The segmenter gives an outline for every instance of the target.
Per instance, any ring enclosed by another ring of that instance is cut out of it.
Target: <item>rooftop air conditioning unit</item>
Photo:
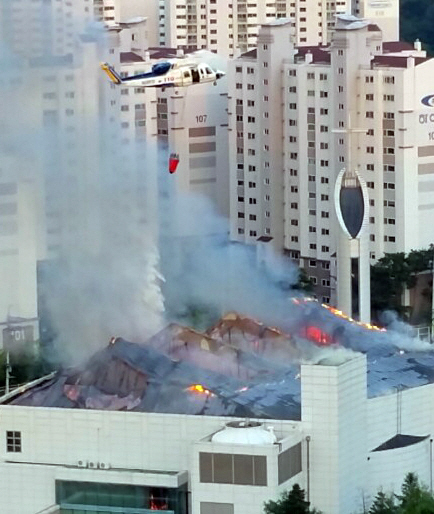
[[[80,460],[77,462],[77,466],[81,468],[83,468],[87,467],[87,462],[82,460]]]
[[[111,465],[108,463],[101,462],[99,463],[98,464],[99,469],[106,470],[111,468]]]

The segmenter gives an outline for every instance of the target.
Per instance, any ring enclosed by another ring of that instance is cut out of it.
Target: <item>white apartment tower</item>
[[[160,44],[175,47],[191,47],[206,48],[226,57],[233,57],[256,47],[259,25],[281,18],[289,18],[293,24],[293,36],[297,45],[325,45],[330,37],[329,31],[333,27],[335,14],[351,11],[350,0],[340,0],[333,2],[310,0],[283,0],[270,2],[265,0],[234,0],[230,2],[226,0],[160,0]]]
[[[128,24],[133,21],[137,21],[141,18],[146,18],[146,38],[149,42],[150,47],[158,45],[158,27],[159,7],[158,0],[93,0],[94,12],[95,20],[100,21],[109,26],[120,24]]]
[[[37,56],[43,54],[62,55],[69,52],[73,52],[77,39],[77,35],[84,32],[85,27],[93,21],[93,8],[90,0],[80,0],[56,2],[46,2],[42,0],[26,0],[20,1],[0,0],[0,17],[1,39],[11,51],[19,55],[28,57]]]
[[[400,0],[353,0],[352,13],[357,16],[368,19],[375,23],[381,28],[383,35],[383,39],[386,41],[393,41],[399,39],[399,12]]]
[[[317,295],[326,303],[333,295],[333,278],[329,274],[335,260],[337,229],[333,201],[334,184],[337,174],[346,166],[357,169],[369,189],[369,250],[372,264],[384,254],[426,247],[433,241],[434,233],[429,222],[434,207],[430,199],[434,162],[434,141],[431,137],[431,84],[434,71],[434,60],[427,59],[418,42],[414,47],[405,43],[383,42],[382,34],[377,26],[351,16],[340,16],[330,48],[295,48],[288,44],[285,51],[280,50],[279,41],[290,38],[290,26],[272,24],[261,28],[257,51],[247,53],[232,63],[229,92],[230,101],[231,219],[231,238],[253,244],[261,236],[271,237],[273,246],[298,261],[318,286]],[[263,58],[264,52],[272,53],[282,52],[278,62]],[[267,95],[263,85],[272,83],[277,80],[273,95]],[[254,105],[254,113],[248,110]]]

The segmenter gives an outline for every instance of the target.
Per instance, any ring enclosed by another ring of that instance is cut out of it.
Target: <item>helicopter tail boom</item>
[[[119,85],[122,83],[122,79],[112,66],[107,63],[101,63],[101,69],[107,74],[111,81],[117,85]]]

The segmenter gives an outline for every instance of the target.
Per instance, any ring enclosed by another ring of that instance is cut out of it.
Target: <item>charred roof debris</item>
[[[300,313],[284,326],[272,327],[235,312],[229,312],[203,333],[173,322],[142,344],[129,342],[119,337],[113,337],[105,348],[97,352],[82,367],[63,369],[18,389],[0,400],[4,404],[66,408],[116,410],[181,414],[231,416],[254,418],[299,420],[301,416],[300,364],[304,362],[337,365],[351,358],[357,352],[366,354],[368,366],[368,396],[372,397],[407,388],[434,382],[434,353],[429,345],[393,332],[359,324],[316,302],[296,301]]]

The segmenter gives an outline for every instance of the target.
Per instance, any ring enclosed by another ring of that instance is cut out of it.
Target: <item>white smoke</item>
[[[164,302],[161,294],[155,202],[149,200],[156,192],[156,148],[149,144],[122,141],[123,135],[120,126],[120,91],[111,89],[98,64],[109,51],[102,26],[92,24],[84,39],[78,31],[74,36],[73,54],[53,55],[54,42],[50,41],[40,55],[22,57],[10,44],[28,35],[15,31],[12,40],[6,40],[5,33],[0,33],[0,59],[4,73],[0,83],[0,180],[30,181],[34,184],[37,227],[37,255],[44,272],[39,284],[44,306],[44,320],[49,317],[55,336],[55,347],[66,354],[65,358],[78,360],[104,344],[113,334],[134,340],[145,340],[164,325]],[[39,7],[41,20],[46,15],[43,6],[36,6],[23,16],[33,16]],[[0,18],[9,0],[0,1]],[[82,20],[73,20],[73,27],[84,27]],[[26,51],[32,52],[34,47],[27,47]]]

